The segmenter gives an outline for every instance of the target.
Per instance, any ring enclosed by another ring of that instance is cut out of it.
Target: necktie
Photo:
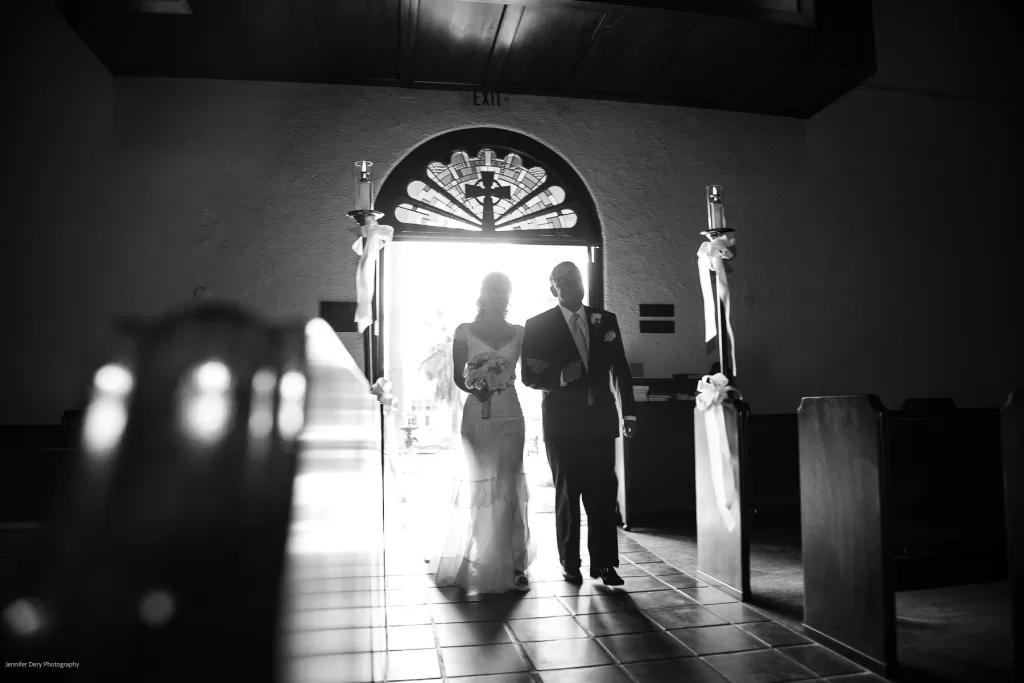
[[[585,369],[588,369],[589,352],[586,338],[584,334],[578,313],[573,313],[570,319],[571,322],[570,327],[574,341],[580,354]],[[593,405],[593,396],[588,386],[588,405]]]

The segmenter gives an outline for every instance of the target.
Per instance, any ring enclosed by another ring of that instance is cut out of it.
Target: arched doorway
[[[385,214],[381,222],[395,227],[394,241],[412,240],[585,246],[591,252],[587,272],[589,305],[603,307],[602,232],[594,200],[580,175],[564,158],[536,139],[512,130],[488,127],[455,130],[427,140],[407,155],[387,176],[376,195],[375,209]],[[377,323],[373,328],[373,378],[382,376],[382,340],[385,322],[380,314],[384,283],[383,268],[379,269]]]
[[[390,500],[403,504],[405,513],[385,515],[423,525],[408,536],[422,540],[444,523],[431,515],[444,505],[444,473],[456,466],[460,444],[459,424],[464,396],[455,386],[451,372],[451,337],[457,324],[473,319],[480,280],[487,271],[503,270],[513,281],[508,321],[516,325],[556,304],[546,281],[551,268],[560,261],[574,261],[587,276],[587,304],[602,306],[601,229],[594,202],[581,177],[562,157],[540,142],[521,133],[495,128],[475,128],[455,131],[432,138],[413,150],[390,172],[380,188],[375,207],[395,230],[394,242],[386,247],[380,260],[372,355],[374,376],[390,379],[396,399],[385,418],[384,457],[392,483]],[[521,386],[517,387],[527,424],[527,476],[541,510],[554,504],[540,426],[540,393]]]

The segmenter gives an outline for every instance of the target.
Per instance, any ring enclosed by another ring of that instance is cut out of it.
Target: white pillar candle
[[[356,210],[371,210],[373,203],[372,162],[366,161],[360,161],[355,164],[357,169],[356,178]]]

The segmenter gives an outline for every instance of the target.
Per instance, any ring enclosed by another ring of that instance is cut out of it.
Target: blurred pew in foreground
[[[4,661],[75,663],[92,678],[108,679],[124,673],[146,681],[179,681],[197,675],[215,680],[271,681],[281,677],[278,647],[282,579],[302,436],[312,414],[327,433],[331,424],[357,433],[361,445],[379,443],[379,422],[374,422],[368,385],[326,322],[279,326],[267,324],[238,309],[217,304],[170,315],[152,322],[123,325],[116,343],[92,375],[89,398],[66,480],[58,491],[54,513],[18,566],[13,580],[0,587]],[[348,403],[357,407],[352,424],[345,425]]]

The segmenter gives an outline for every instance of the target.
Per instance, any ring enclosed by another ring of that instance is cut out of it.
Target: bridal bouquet
[[[483,392],[481,418],[490,420],[490,400],[492,395],[499,394],[513,385],[516,377],[514,364],[502,355],[491,352],[486,352],[475,357],[467,363],[463,374],[467,388]]]

